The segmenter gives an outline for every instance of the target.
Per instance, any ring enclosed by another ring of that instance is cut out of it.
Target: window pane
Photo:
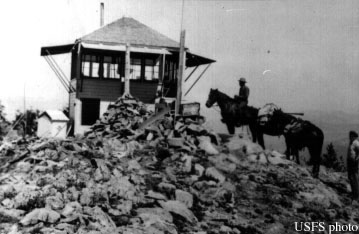
[[[132,65],[131,68],[130,75],[130,79],[140,79],[141,77],[141,65]]]
[[[93,62],[92,65],[92,77],[99,77],[99,73],[98,75],[99,69],[99,63],[97,62]]]
[[[108,63],[104,63],[103,65],[104,71],[104,78],[111,78],[110,73],[110,65],[112,64]]]
[[[146,59],[145,64],[146,64],[145,69],[145,80],[151,80],[158,79],[159,75],[159,61],[157,61],[150,59]]]
[[[130,79],[134,79],[138,80],[141,79],[141,59],[131,59],[131,66],[130,75]]]
[[[110,77],[113,78],[119,79],[120,78],[120,74],[117,73],[118,69],[118,64],[111,64],[110,69]]]
[[[90,76],[90,62],[83,62],[82,65],[82,74],[85,76]]]

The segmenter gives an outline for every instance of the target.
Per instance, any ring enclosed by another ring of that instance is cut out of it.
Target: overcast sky
[[[273,102],[289,111],[304,111],[309,109],[330,110],[359,113],[359,1],[298,0],[278,1],[241,1],[185,0],[183,27],[186,31],[186,45],[193,52],[216,60],[201,80],[185,99],[205,101],[210,88],[216,88],[232,96],[238,92],[238,77],[246,77],[251,91],[249,104],[259,107],[266,103]],[[44,59],[40,55],[41,46],[71,43],[76,39],[97,29],[100,22],[99,7],[101,2],[105,2],[105,25],[123,16],[131,17],[178,41],[180,32],[182,0],[46,0],[13,0],[2,2],[0,18],[1,38],[0,58],[1,72],[0,99],[11,116],[15,110],[23,108],[23,95],[25,90],[26,106],[43,110],[61,108],[68,103],[68,95]],[[55,56],[56,60],[67,74],[69,72],[70,56]],[[216,113],[202,105],[205,114]],[[190,86],[190,82],[184,85],[184,92]],[[212,119],[220,117],[213,115]]]

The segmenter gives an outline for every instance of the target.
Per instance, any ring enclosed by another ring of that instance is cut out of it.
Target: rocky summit
[[[2,164],[0,171],[0,233],[18,234],[23,233],[43,233],[70,234],[77,233],[106,234],[115,233],[138,234],[142,233],[161,234],[191,233],[196,234],[214,233],[233,234],[284,234],[297,233],[301,222],[321,222],[325,227],[324,232],[315,229],[312,233],[329,233],[328,225],[359,225],[359,206],[350,200],[350,189],[346,174],[328,171],[322,166],[319,179],[313,179],[308,168],[287,160],[282,154],[271,150],[265,150],[245,137],[218,135],[206,127],[202,118],[198,119],[178,118],[174,124],[174,117],[167,113],[158,117],[145,110],[140,102],[119,99],[92,128],[85,137],[70,138],[66,140],[27,138],[4,140],[1,146],[0,160]]]

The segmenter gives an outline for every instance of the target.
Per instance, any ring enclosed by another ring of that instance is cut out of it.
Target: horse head
[[[206,102],[206,107],[208,108],[212,107],[215,102],[217,102],[218,98],[218,89],[210,89],[210,90],[207,101]]]

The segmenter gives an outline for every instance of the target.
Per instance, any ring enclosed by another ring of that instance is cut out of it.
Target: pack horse
[[[264,148],[265,148],[263,135],[279,136],[284,135],[286,146],[286,155],[289,160],[290,155],[294,155],[296,159],[297,163],[299,163],[299,151],[307,147],[311,157],[310,161],[313,166],[313,176],[318,178],[321,159],[321,154],[324,138],[322,130],[310,122],[295,117],[278,109],[274,110],[271,115],[265,123],[259,121],[259,109],[250,106],[240,107],[239,103],[232,98],[216,89],[211,89],[206,104],[208,108],[212,107],[216,102],[221,110],[222,122],[227,125],[227,128],[230,134],[234,134],[235,128],[244,125],[248,125],[251,132],[253,141],[259,143]]]

